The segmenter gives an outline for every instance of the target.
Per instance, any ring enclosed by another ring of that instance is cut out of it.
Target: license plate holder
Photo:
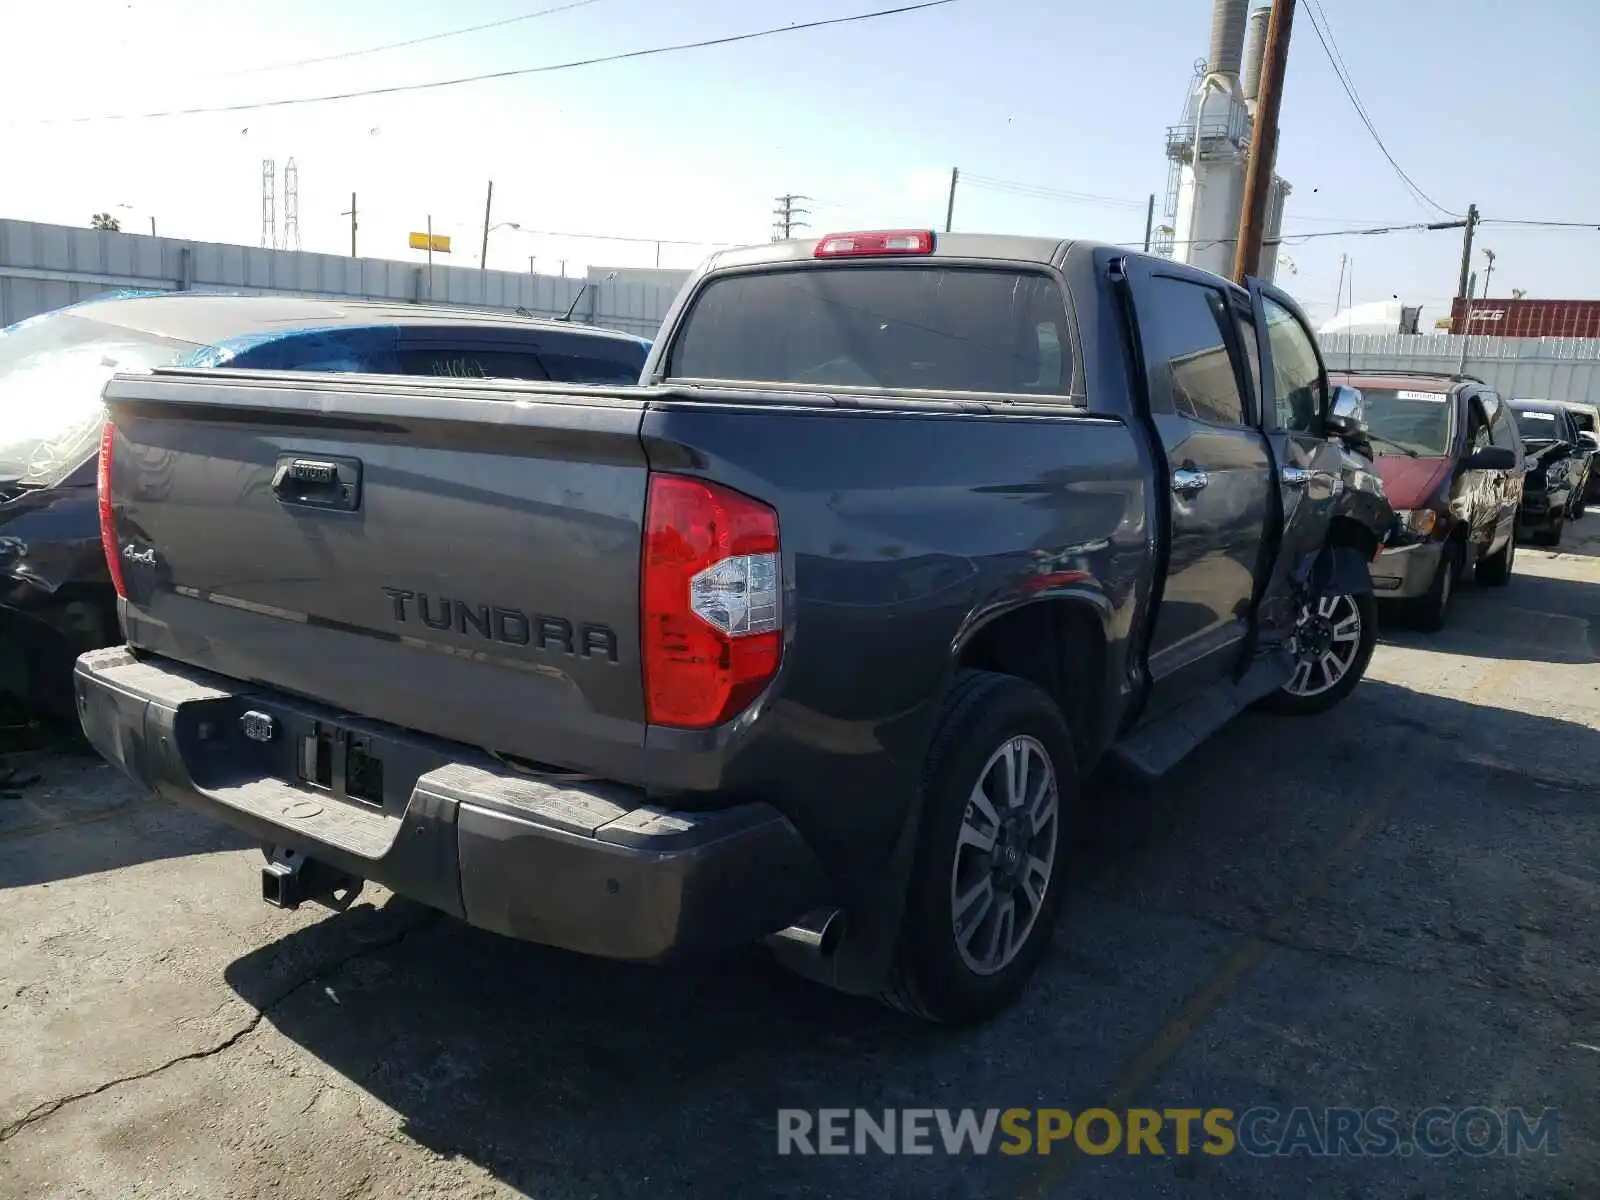
[[[353,800],[378,808],[384,807],[384,763],[373,735],[316,719],[298,739],[296,750],[296,768],[299,782]]]

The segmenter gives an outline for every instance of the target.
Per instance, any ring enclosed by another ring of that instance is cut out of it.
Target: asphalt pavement
[[[1600,513],[1570,526],[1560,554],[1521,547],[1509,589],[1462,588],[1445,633],[1388,632],[1352,700],[1316,723],[1249,714],[1152,790],[1100,786],[1078,826],[1067,910],[1049,963],[1016,1009],[979,1031],[937,1030],[789,977],[757,952],[670,972],[599,962],[483,934],[378,891],[346,913],[272,910],[259,900],[259,852],[228,830],[140,794],[95,759],[58,750],[11,754],[0,788],[0,1198],[512,1196],[1095,1196],[1580,1199],[1600,1192]],[[933,1154],[779,1154],[782,1110],[1000,1110],[1059,1110],[1056,1127],[1097,1107],[1126,1124],[1129,1109],[1156,1110],[1162,1153],[1108,1146],[1106,1118],[1036,1153]],[[1367,1120],[1386,1110],[1403,1133],[1432,1112],[1433,1143],[1329,1137],[1331,1109]],[[1232,1112],[1230,1153],[1177,1150],[1173,1112]],[[1516,1155],[1493,1125],[1548,1117]]]

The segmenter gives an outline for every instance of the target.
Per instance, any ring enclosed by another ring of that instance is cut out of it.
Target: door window
[[[1235,425],[1245,424],[1245,411],[1235,356],[1228,344],[1228,331],[1233,323],[1225,294],[1216,288],[1168,277],[1158,277],[1153,281],[1157,318],[1157,339],[1168,368],[1173,406],[1177,413],[1204,422]]]
[[[1470,452],[1475,453],[1489,445],[1491,441],[1491,431],[1490,422],[1485,414],[1485,407],[1480,398],[1475,396],[1468,399],[1468,424],[1467,429]]]
[[[1323,386],[1321,366],[1315,345],[1306,329],[1291,312],[1267,296],[1263,296],[1273,368],[1275,391],[1275,412],[1278,428],[1295,432],[1315,432],[1319,429]]]
[[[1258,351],[1254,318],[1247,314],[1239,313],[1237,317],[1241,349],[1248,368],[1248,373],[1252,387],[1249,402],[1253,411],[1259,412],[1262,392],[1261,387],[1260,359]]]
[[[1492,444],[1517,451],[1520,447],[1520,439],[1511,419],[1508,406],[1498,401],[1493,407],[1493,416],[1490,429]]]

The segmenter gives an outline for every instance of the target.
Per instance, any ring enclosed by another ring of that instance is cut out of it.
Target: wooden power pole
[[[1295,4],[1295,0],[1274,0],[1266,34],[1266,45],[1246,171],[1245,194],[1235,252],[1233,278],[1242,285],[1245,277],[1259,273],[1265,223],[1276,156],[1279,117]]]

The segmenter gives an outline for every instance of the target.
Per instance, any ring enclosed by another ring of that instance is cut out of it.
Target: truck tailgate
[[[444,386],[438,381],[165,371],[113,379],[105,392],[113,424],[109,491],[126,596],[124,615],[129,644],[213,672],[304,696],[368,717],[540,761],[582,762],[590,749],[641,745],[645,728],[638,648],[640,543],[648,470],[638,434],[644,405],[621,388],[572,394],[537,385]]]

